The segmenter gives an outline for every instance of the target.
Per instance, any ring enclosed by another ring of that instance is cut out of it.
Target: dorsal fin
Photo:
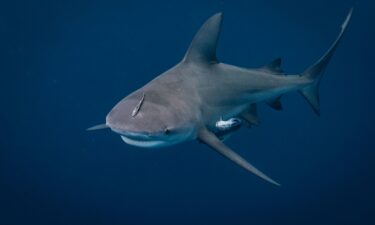
[[[183,60],[183,61],[190,62],[217,63],[216,52],[216,48],[221,27],[223,14],[221,13],[217,13],[208,19],[202,26],[198,32],[197,32],[188,49]]]
[[[273,60],[273,61],[266,65],[262,67],[261,68],[261,69],[266,70],[270,72],[279,74],[283,74],[283,70],[281,68],[281,64],[282,60],[280,57]]]

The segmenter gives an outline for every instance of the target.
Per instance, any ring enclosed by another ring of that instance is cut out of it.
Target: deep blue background
[[[88,1],[23,1],[15,0],[0,2],[0,224],[180,224],[255,224],[259,225],[274,224],[375,224],[374,169],[374,118],[375,76],[374,72],[375,6],[369,1],[357,1],[349,28],[327,70],[321,86],[321,117],[315,116],[303,98],[294,92],[283,97],[284,112],[276,112],[264,105],[260,106],[261,126],[251,129],[242,129],[227,144],[283,185],[279,188],[251,175],[204,146],[193,141],[168,148],[147,150],[125,145],[118,136],[108,130],[88,133],[85,128],[103,122],[106,114],[117,101],[173,65],[181,59],[195,32],[210,15],[218,11],[224,11],[225,17],[217,55],[224,62],[247,67],[260,66],[279,56],[283,57],[283,68],[289,72],[300,72],[322,55],[335,38],[350,7],[354,4],[352,0],[220,1],[216,0],[198,1]]]

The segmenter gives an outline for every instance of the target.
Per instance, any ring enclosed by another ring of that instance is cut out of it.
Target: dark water
[[[225,16],[218,54],[222,61],[242,66],[260,66],[279,56],[283,57],[283,68],[289,72],[300,72],[322,55],[336,36],[349,8],[353,5],[353,0],[333,1],[316,0],[312,1],[140,1],[1,1],[0,8],[0,106],[0,224],[180,224],[263,224],[375,224],[374,187],[374,142],[374,94],[375,76],[374,72],[375,8],[371,1],[357,1],[352,21],[344,38],[327,70],[321,86],[321,117],[315,116],[303,98],[294,92],[283,97],[284,112],[276,112],[264,105],[260,106],[261,126],[253,129],[243,129],[228,141],[229,145],[281,184],[280,189],[242,170],[203,145],[191,142],[163,149],[146,150],[128,146],[116,135],[107,130],[89,133],[84,128],[103,122],[106,114],[116,102],[129,93],[179,61],[183,55],[192,37],[204,20],[217,11],[224,11]]]

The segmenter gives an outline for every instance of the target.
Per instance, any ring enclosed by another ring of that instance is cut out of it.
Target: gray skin
[[[318,87],[323,73],[346,28],[351,16],[352,10],[350,10],[339,35],[327,52],[314,64],[301,74],[293,75],[285,75],[280,68],[281,59],[277,59],[268,65],[255,69],[242,68],[218,62],[216,55],[216,47],[222,22],[222,13],[215,14],[205,22],[194,38],[185,56],[181,62],[121,100],[109,113],[106,118],[106,124],[98,125],[88,129],[95,130],[108,127],[113,131],[119,134],[126,143],[141,147],[159,147],[172,145],[189,140],[199,140],[248,171],[278,186],[279,184],[257,169],[248,162],[225,145],[214,133],[215,123],[222,118],[227,119],[234,117],[240,117],[251,125],[257,125],[256,103],[265,102],[276,109],[281,109],[280,100],[281,95],[293,91],[299,91],[310,104],[315,112],[319,113]]]

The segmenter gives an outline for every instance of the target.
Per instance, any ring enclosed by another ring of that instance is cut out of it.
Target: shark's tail
[[[299,91],[311,106],[315,113],[318,115],[320,114],[319,107],[320,109],[319,102],[319,92],[318,94],[319,84],[325,69],[329,62],[339,43],[346,29],[352,14],[353,9],[350,10],[344,22],[341,27],[341,30],[338,36],[334,42],[324,55],[316,62],[302,73],[301,76],[311,80],[311,85],[305,87]]]

